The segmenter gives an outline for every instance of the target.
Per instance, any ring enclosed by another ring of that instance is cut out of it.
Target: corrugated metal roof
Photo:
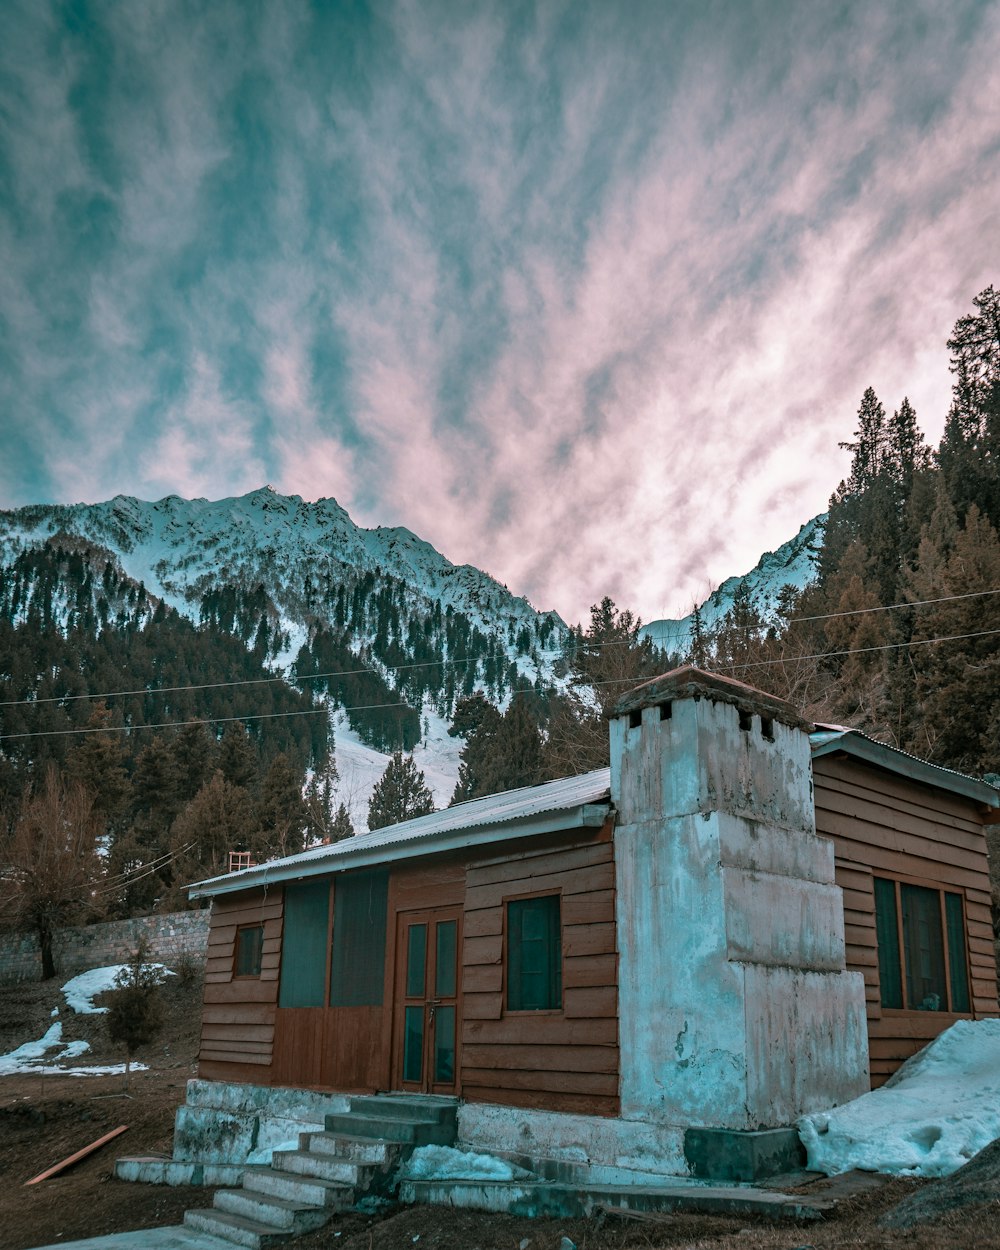
[[[818,724],[809,738],[814,759],[840,750],[867,762],[904,776],[945,790],[993,807],[1000,807],[1000,792],[989,783],[972,778],[962,773],[928,762],[899,749],[877,741],[860,731],[837,725]]]
[[[200,882],[189,887],[190,898],[245,889],[257,885],[395,859],[461,845],[531,836],[557,829],[601,824],[610,800],[610,769],[604,768],[592,772],[480,798],[369,833],[361,834],[250,868]]]

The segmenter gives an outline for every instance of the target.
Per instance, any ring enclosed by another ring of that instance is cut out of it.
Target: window
[[[330,997],[330,1006],[381,1006],[383,1002],[388,885],[388,873],[383,870],[349,873],[337,877],[334,889],[334,905]]]
[[[877,876],[874,880],[877,943],[882,1006],[886,1008],[963,1013],[970,1012],[969,980],[965,949],[965,924],[962,895]]]
[[[256,977],[260,975],[263,940],[263,925],[241,927],[237,930],[236,941],[235,977]]]
[[[329,942],[329,910],[330,888],[328,881],[317,881],[285,887],[279,1007],[324,1007],[326,1000],[327,953]]]
[[[559,1010],[562,1004],[560,895],[549,895],[508,901],[507,906],[507,1009],[513,1011],[536,1010]]]

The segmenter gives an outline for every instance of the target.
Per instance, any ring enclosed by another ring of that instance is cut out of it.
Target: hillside
[[[268,673],[284,675],[312,698],[330,699],[341,795],[358,827],[363,827],[369,792],[396,746],[413,751],[439,805],[447,802],[455,785],[460,744],[446,732],[457,699],[478,689],[502,706],[518,686],[544,690],[558,684],[556,663],[568,629],[555,612],[539,612],[481,571],[452,563],[407,529],[359,528],[333,499],[311,503],[264,488],[237,499],[187,501],[174,495],[152,503],[124,496],[92,505],[34,506],[0,514],[0,616],[16,629],[103,634],[140,631],[175,614],[200,629],[238,640]],[[121,689],[122,682],[108,679],[102,690]],[[23,696],[40,697],[33,686]]]

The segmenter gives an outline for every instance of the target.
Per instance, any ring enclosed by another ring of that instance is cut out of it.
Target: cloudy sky
[[[102,500],[116,493],[223,497],[269,484],[310,499],[333,495],[360,524],[407,525],[454,560],[478,564],[536,603],[576,621],[606,592],[647,619],[684,612],[717,581],[748,568],[822,508],[847,466],[836,442],[849,438],[863,388],[872,384],[890,412],[908,393],[932,442],[940,436],[950,388],[945,338],[977,292],[1000,276],[1000,5],[967,0],[767,3],[752,0],[345,2],[222,0],[5,1],[0,42],[0,506]]]

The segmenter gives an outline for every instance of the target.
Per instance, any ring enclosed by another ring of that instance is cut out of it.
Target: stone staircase
[[[253,1250],[275,1245],[324,1225],[334,1213],[351,1208],[363,1195],[389,1192],[398,1166],[416,1147],[429,1144],[450,1145],[455,1141],[457,1100],[439,1097],[374,1095],[350,1099],[350,1111],[325,1116],[325,1131],[300,1134],[297,1150],[274,1150],[271,1166],[246,1166],[241,1189],[218,1189],[211,1209],[187,1210],[183,1222],[189,1228]]]

